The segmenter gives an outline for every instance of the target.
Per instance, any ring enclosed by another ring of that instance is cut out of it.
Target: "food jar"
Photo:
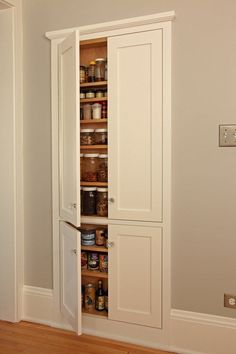
[[[80,92],[80,99],[84,99],[85,97],[85,92]]]
[[[95,240],[96,234],[96,229],[93,227],[85,226],[87,227],[84,227],[80,229],[81,235],[81,239],[84,240]]]
[[[81,145],[93,145],[95,142],[94,129],[81,129],[80,134],[81,139],[80,140]]]
[[[99,254],[94,252],[89,252],[88,255],[88,269],[92,271],[96,271],[99,270]]]
[[[92,182],[96,182],[97,181],[98,155],[99,154],[84,154],[84,158],[82,174],[82,181]]]
[[[86,79],[85,70],[85,66],[82,66],[81,64],[80,69],[80,83],[84,83]]]
[[[98,227],[96,230],[96,245],[99,246],[104,246],[105,238],[106,233],[107,229],[103,227]]]
[[[88,103],[87,104],[83,104],[83,119],[86,120],[90,120],[92,117],[92,105]]]
[[[91,61],[89,64],[88,71],[88,82],[94,82],[95,80],[95,69],[96,63],[95,61]]]
[[[101,118],[103,119],[107,118],[107,102],[105,101],[103,102],[102,103]]]
[[[106,188],[97,188],[97,196],[96,211],[98,216],[106,217],[108,214],[108,189]]]
[[[95,286],[91,283],[85,285],[84,302],[84,306],[86,310],[91,310],[95,308]]]
[[[80,157],[80,180],[82,180],[82,176],[83,164],[83,156],[84,156],[81,152]]]
[[[87,269],[88,265],[88,256],[87,252],[83,251],[81,251],[81,269]]]
[[[92,106],[92,115],[93,119],[101,119],[101,111],[102,105],[98,103],[94,103]]]
[[[99,145],[103,145],[107,144],[107,129],[103,128],[98,128],[100,129],[95,129],[95,144]]]
[[[95,81],[104,81],[105,77],[105,59],[103,58],[97,58],[95,61]]]
[[[98,90],[97,92],[96,90],[96,98],[101,98],[105,95],[104,94],[102,90]]]
[[[99,182],[107,182],[108,180],[108,155],[106,154],[99,154],[98,159],[97,180],[98,179]]]
[[[95,215],[96,213],[96,187],[83,187],[82,192],[83,190],[83,198],[82,196],[83,204],[83,215]]]
[[[100,254],[99,257],[99,268],[100,272],[108,273],[108,255],[106,254]]]
[[[87,91],[86,93],[86,97],[87,99],[94,98],[95,98],[95,92],[90,90],[91,91]]]

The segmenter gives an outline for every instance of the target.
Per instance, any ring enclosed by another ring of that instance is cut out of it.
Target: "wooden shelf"
[[[81,271],[81,275],[84,276],[89,277],[102,278],[107,279],[108,277],[108,273],[98,271],[82,270]]]
[[[100,81],[98,82],[91,82],[81,83],[80,86],[81,88],[92,87],[103,87],[107,85],[107,81]]]
[[[107,101],[107,97],[102,97],[100,98],[90,98],[80,99],[80,102],[83,103],[88,103],[92,102],[90,103],[96,102]]]
[[[102,187],[106,187],[108,186],[108,182],[87,182],[81,181],[80,184],[82,186],[91,186]]]
[[[103,37],[105,38],[101,38],[85,40],[80,41],[80,46],[83,48],[87,48],[101,46],[107,45],[107,38]]]
[[[82,313],[88,315],[107,317],[108,317],[108,312],[104,310],[105,311],[98,311],[95,309],[87,310],[84,308],[82,308]]]
[[[93,216],[81,216],[81,224],[85,224],[100,225],[107,225],[108,223],[108,218],[106,217],[100,217],[95,215]]]
[[[80,146],[81,150],[96,150],[107,149],[107,145],[82,145]]]
[[[105,119],[96,119],[84,120],[80,120],[80,123],[83,124],[96,124],[107,123],[107,118]]]
[[[102,246],[85,246],[81,245],[81,250],[84,251],[100,252],[108,253],[108,249]]]

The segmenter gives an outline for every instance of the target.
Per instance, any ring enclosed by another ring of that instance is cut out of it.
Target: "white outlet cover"
[[[219,128],[219,146],[222,147],[236,147],[236,124],[232,124],[230,125],[220,125]]]
[[[234,306],[235,306],[236,302],[236,300],[233,298],[229,298],[228,303],[229,301],[229,305]]]

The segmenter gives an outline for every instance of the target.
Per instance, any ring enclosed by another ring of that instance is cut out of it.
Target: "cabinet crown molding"
[[[87,35],[99,32],[102,32],[114,30],[128,28],[136,26],[140,26],[153,24],[162,22],[171,21],[175,19],[175,11],[166,12],[160,13],[144,16],[135,17],[126,19],[111,21],[109,22],[99,23],[92,25],[88,25],[79,27],[75,27],[61,30],[46,32],[45,37],[51,40],[63,38],[71,33],[76,30],[79,30],[81,35]]]

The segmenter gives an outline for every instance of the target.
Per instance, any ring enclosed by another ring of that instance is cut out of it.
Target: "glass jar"
[[[94,103],[92,106],[92,113],[93,119],[101,119],[101,111],[102,105],[98,103]]]
[[[92,105],[88,103],[89,104],[83,104],[83,119],[86,120],[90,120],[92,117]]]
[[[98,157],[98,164],[97,177],[99,182],[107,182],[108,180],[108,155],[106,154],[100,154]]]
[[[83,205],[83,215],[88,215],[88,216],[97,214],[96,213],[96,192],[97,188],[95,187],[83,187],[82,189],[83,197],[82,195]]]
[[[84,302],[84,306],[86,310],[93,310],[95,307],[95,286],[91,283],[85,285]]]
[[[91,90],[90,90],[86,92],[86,99],[95,98],[95,92]]]
[[[88,82],[94,82],[95,80],[95,69],[96,63],[95,61],[91,61],[89,64],[88,71]]]
[[[107,143],[107,129],[101,128],[97,129],[95,129],[95,135],[94,133],[95,138],[94,138],[96,146],[97,145],[106,145]]]
[[[84,162],[83,157],[85,155],[81,154],[80,154],[80,180],[82,180],[82,176],[83,166],[83,160]]]
[[[102,98],[104,95],[102,90],[98,90],[97,92],[96,90],[96,98]]]
[[[84,83],[86,79],[85,70],[85,66],[82,66],[81,64],[80,69],[80,83]]]
[[[98,161],[98,154],[84,154],[84,158],[82,176],[82,181],[92,182],[96,182],[97,180],[97,171],[98,165],[97,167]]]
[[[100,216],[104,217],[108,216],[108,189],[106,188],[97,188],[97,196],[96,211],[98,216]]]
[[[105,59],[103,58],[97,58],[95,61],[95,81],[104,81],[105,77]]]
[[[83,145],[92,145],[96,142],[95,141],[94,129],[81,129],[80,134],[80,144]]]

